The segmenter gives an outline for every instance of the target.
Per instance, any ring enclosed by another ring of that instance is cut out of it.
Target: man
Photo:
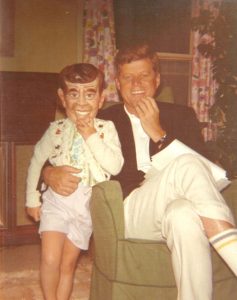
[[[117,75],[116,84],[125,105],[119,104],[104,111],[100,117],[113,121],[118,132],[125,161],[123,168],[119,175],[114,177],[120,182],[124,195],[125,235],[130,238],[141,238],[166,241],[171,253],[173,266],[178,292],[178,299],[187,300],[212,300],[212,273],[209,242],[211,243],[237,276],[237,233],[232,215],[215,185],[212,175],[203,163],[193,155],[184,155],[177,158],[161,171],[157,172],[144,182],[144,176],[151,166],[151,156],[165,147],[176,138],[197,151],[203,153],[204,147],[197,120],[192,110],[188,108],[165,103],[156,103],[154,96],[160,84],[160,78],[157,53],[146,45],[136,45],[119,51],[116,58]],[[67,169],[53,169],[49,167],[44,173],[46,182],[60,193],[71,193],[77,184]]]

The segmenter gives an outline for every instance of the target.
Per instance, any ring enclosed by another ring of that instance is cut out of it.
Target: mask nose
[[[85,96],[85,94],[83,90],[81,90],[79,94],[79,96],[77,100],[77,105],[81,105],[79,106],[83,105],[86,105],[87,103]]]

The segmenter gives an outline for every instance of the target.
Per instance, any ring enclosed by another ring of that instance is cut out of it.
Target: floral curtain
[[[199,121],[205,124],[205,126],[203,130],[203,134],[206,141],[215,140],[216,136],[216,128],[215,124],[212,124],[209,118],[208,112],[210,108],[215,102],[215,94],[217,90],[218,86],[216,82],[212,77],[212,68],[211,70],[212,63],[211,59],[203,57],[199,52],[197,48],[199,44],[202,40],[200,35],[198,31],[195,31],[193,35],[193,45],[192,52],[193,56],[192,67],[192,82],[191,99],[189,105],[193,107],[199,119]],[[193,0],[193,16],[198,16],[201,8],[212,10],[216,10],[216,8],[213,3],[217,1],[209,0]],[[210,41],[211,37],[207,35],[201,37],[206,41]],[[218,13],[217,10],[213,13]]]
[[[105,74],[105,78],[107,89],[107,100],[114,101],[118,101],[118,97],[115,85],[114,78],[115,73],[114,66],[114,59],[116,52],[115,38],[114,21],[113,4],[113,0],[84,0],[84,62],[92,63],[94,65],[100,68]]]

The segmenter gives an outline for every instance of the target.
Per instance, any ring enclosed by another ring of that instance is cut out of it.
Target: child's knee
[[[49,255],[42,255],[41,260],[41,264],[49,268],[54,269],[58,269],[60,265],[60,259],[57,257],[53,255],[47,254]]]

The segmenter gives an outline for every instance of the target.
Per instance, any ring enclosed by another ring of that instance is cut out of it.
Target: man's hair
[[[59,74],[59,87],[66,91],[67,87],[66,82],[75,83],[81,83],[79,84],[89,83],[93,81],[98,77],[99,87],[100,94],[103,90],[105,86],[104,85],[104,76],[103,72],[91,64],[87,63],[77,63],[79,64],[75,64],[69,65],[62,69],[62,70]]]
[[[145,43],[140,43],[142,44],[136,44],[122,48],[119,50],[115,58],[115,64],[116,70],[119,74],[119,67],[123,65],[124,64],[130,63],[138,60],[145,59],[150,59],[153,65],[153,68],[156,73],[159,73],[159,58],[157,54],[157,51],[152,47]]]

